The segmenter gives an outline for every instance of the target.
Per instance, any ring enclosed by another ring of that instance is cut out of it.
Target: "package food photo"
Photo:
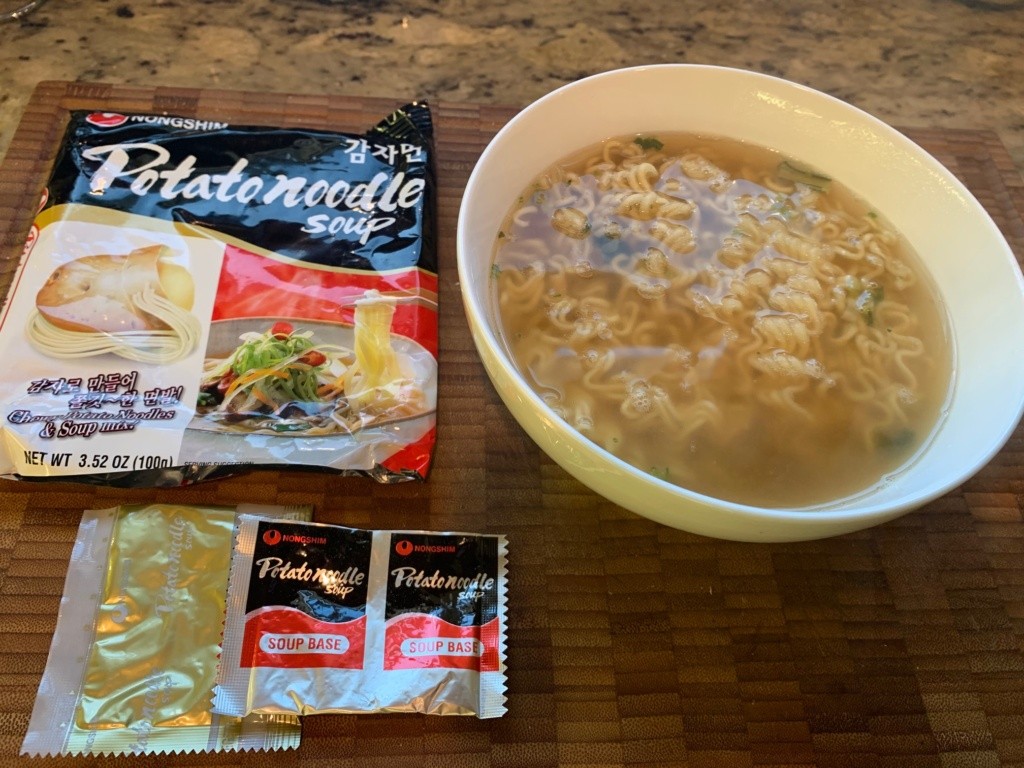
[[[0,476],[17,479],[61,479],[134,487],[182,485],[260,467],[299,467],[371,476],[385,483],[427,477],[434,450],[437,388],[437,281],[431,112],[425,103],[409,103],[363,134],[252,126],[162,115],[73,111],[0,317],[0,355],[19,364],[0,371]]]

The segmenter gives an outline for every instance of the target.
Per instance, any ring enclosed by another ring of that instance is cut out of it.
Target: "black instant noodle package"
[[[467,715],[491,719],[505,714],[506,660],[507,541],[503,535],[450,532],[363,530],[328,524],[268,519],[257,514],[240,514],[236,523],[237,531],[230,570],[224,633],[212,711],[228,716],[297,716],[331,713],[414,712],[432,715]]]
[[[132,487],[180,485],[263,467],[297,467],[371,476],[384,483],[427,477],[434,449],[437,378],[437,276],[431,115],[427,104],[413,103],[397,110],[363,135],[314,130],[240,126],[182,117],[88,112],[73,113],[0,319],[0,356],[14,362],[0,370],[0,477],[69,480]]]

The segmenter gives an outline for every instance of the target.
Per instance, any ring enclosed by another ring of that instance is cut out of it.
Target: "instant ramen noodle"
[[[251,468],[296,466],[372,476],[383,482],[427,477],[434,447],[437,376],[437,281],[431,115],[425,103],[403,106],[364,135],[312,130],[240,126],[182,117],[75,112],[72,116],[0,322],[0,353],[19,364],[2,372],[0,475],[20,479],[66,479],[129,486],[185,484]]]
[[[245,511],[274,519],[309,520],[311,508],[256,505],[229,507],[150,504],[84,511],[69,566],[49,656],[21,752],[30,755],[128,755],[296,748],[302,734],[297,716],[254,716],[235,718],[213,714],[211,703],[219,653],[236,515]]]
[[[493,298],[505,347],[527,382],[549,407],[584,437],[643,472],[692,491],[738,503],[779,508],[800,508],[854,496],[907,467],[936,431],[952,388],[953,350],[942,301],[918,255],[882,215],[837,181],[767,149],[727,139],[670,132],[614,138],[581,151],[541,173],[513,204],[494,243]]]

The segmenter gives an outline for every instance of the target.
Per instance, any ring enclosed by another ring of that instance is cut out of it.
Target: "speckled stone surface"
[[[622,66],[669,62],[703,63],[745,68],[785,77],[845,99],[896,126],[987,128],[996,130],[1020,169],[1024,169],[1024,0],[906,0],[900,3],[836,0],[790,2],[696,3],[691,0],[534,0],[242,0],[50,0],[20,21],[0,24],[0,157],[4,152],[35,84],[42,79],[87,80],[133,85],[209,87],[437,99],[523,105],[558,86],[588,74]],[[0,0],[0,8],[18,6],[25,0]]]

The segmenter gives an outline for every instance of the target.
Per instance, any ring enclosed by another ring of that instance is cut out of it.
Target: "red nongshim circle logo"
[[[115,127],[123,124],[129,119],[125,116],[117,113],[107,112],[95,112],[90,114],[86,117],[86,121],[98,127]]]
[[[397,554],[404,557],[412,554],[414,548],[412,542],[405,540],[399,540],[394,547]]]
[[[277,529],[271,529],[264,532],[262,538],[265,543],[270,546],[274,546],[281,542],[282,535]]]

